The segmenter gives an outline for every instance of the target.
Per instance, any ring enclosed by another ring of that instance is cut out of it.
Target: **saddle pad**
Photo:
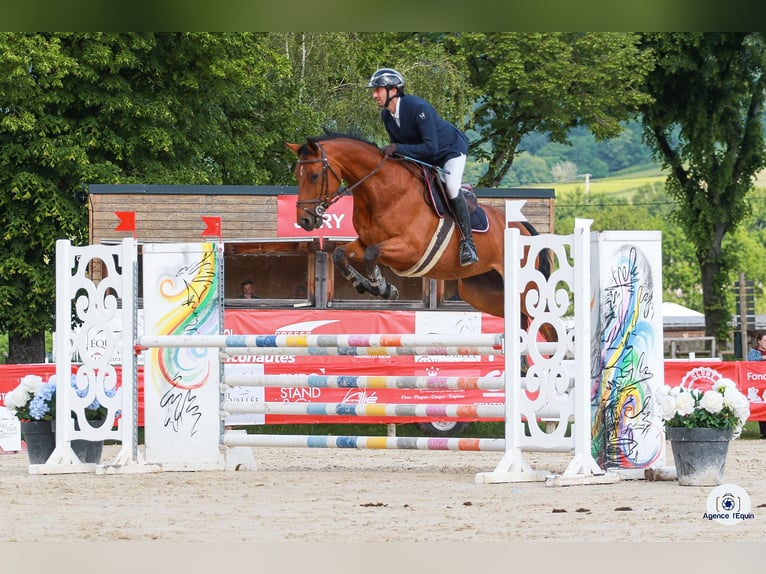
[[[452,216],[448,206],[448,202],[444,188],[438,174],[433,173],[431,178],[426,168],[422,167],[426,184],[427,196],[438,217],[442,218],[448,215]],[[470,223],[474,232],[481,233],[488,231],[489,227],[489,223],[488,218],[483,208],[478,202],[476,197],[470,184],[463,184],[461,188],[469,210],[470,216]]]

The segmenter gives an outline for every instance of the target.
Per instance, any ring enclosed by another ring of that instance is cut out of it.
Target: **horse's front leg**
[[[375,290],[376,294],[385,299],[398,299],[399,295],[397,287],[386,280],[377,264],[377,260],[380,252],[376,246],[370,246],[365,249],[364,256],[364,263],[371,288]]]
[[[351,283],[360,294],[367,292],[378,296],[378,289],[374,289],[369,280],[361,273],[348,263],[348,255],[346,250],[350,249],[353,254],[353,242],[345,247],[338,247],[334,250],[333,257],[334,264],[338,267],[343,277]],[[358,252],[361,252],[361,249],[357,247]]]

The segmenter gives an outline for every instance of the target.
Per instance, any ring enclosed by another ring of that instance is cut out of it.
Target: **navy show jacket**
[[[440,117],[431,104],[417,96],[406,94],[400,97],[399,106],[400,127],[394,117],[386,108],[382,110],[381,116],[392,143],[396,143],[398,153],[438,166],[443,166],[446,161],[461,154],[468,154],[468,138],[452,124]]]

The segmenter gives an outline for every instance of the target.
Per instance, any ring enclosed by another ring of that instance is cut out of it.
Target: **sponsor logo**
[[[312,334],[314,329],[318,328],[325,325],[340,322],[337,320],[315,320],[313,321],[305,321],[286,325],[275,330],[275,334],[280,335],[303,335]]]
[[[681,381],[680,386],[686,389],[694,389],[702,391],[710,390],[715,383],[724,376],[711,367],[697,367],[687,372]]]
[[[742,488],[735,484],[723,484],[712,490],[707,499],[706,504],[706,511],[703,515],[703,519],[717,522],[724,525],[733,525],[741,523],[745,521],[754,519],[755,515],[751,511],[751,501],[747,492]]]

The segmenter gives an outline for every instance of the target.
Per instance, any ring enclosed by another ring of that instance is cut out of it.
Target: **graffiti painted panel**
[[[147,462],[161,462],[165,468],[194,469],[216,468],[219,464],[220,399],[219,382],[220,366],[217,349],[183,348],[151,348],[145,352],[144,383],[145,448]],[[221,311],[219,296],[221,256],[214,243],[190,244],[145,245],[143,261],[144,293],[144,326],[146,335],[220,335]]]
[[[659,232],[601,232],[592,236],[592,255],[593,277],[599,280],[593,284],[592,386],[591,403],[592,409],[593,455],[602,467],[609,469],[638,469],[664,464],[665,448],[664,432],[658,409],[654,406],[652,397],[664,383],[661,304],[662,290],[661,261],[661,238]]]

